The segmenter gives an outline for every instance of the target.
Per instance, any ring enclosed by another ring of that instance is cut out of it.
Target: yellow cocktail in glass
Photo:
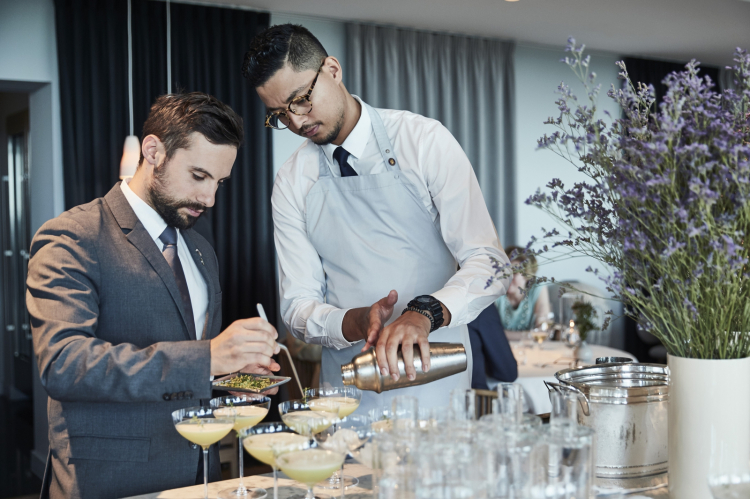
[[[204,468],[204,499],[208,499],[208,450],[210,446],[225,437],[234,428],[234,420],[233,416],[216,417],[212,407],[191,407],[190,408],[180,409],[172,412],[172,417],[175,428],[182,436],[192,442],[201,446],[203,450]]]
[[[240,394],[212,399],[210,403],[217,417],[224,415],[228,415],[234,418],[234,429],[241,439],[241,431],[256,425],[267,416],[271,401],[270,397],[254,394]],[[226,489],[219,492],[218,499],[261,499],[267,496],[266,490],[261,488],[247,489],[243,481],[244,469],[242,445],[239,445],[239,473],[240,483],[236,489]]]

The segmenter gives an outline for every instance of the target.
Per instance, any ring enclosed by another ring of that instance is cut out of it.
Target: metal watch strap
[[[402,315],[407,311],[413,311],[419,313],[424,316],[428,318],[430,322],[430,332],[434,331],[436,329],[435,326],[434,319],[430,313],[424,310],[419,309],[414,307],[407,307],[402,311]]]

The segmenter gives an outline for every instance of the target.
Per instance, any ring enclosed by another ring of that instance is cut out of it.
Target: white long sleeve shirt
[[[504,263],[509,261],[501,246],[470,162],[452,134],[438,121],[405,111],[378,109],[402,171],[419,192],[419,197],[435,222],[438,218],[443,239],[461,268],[443,287],[431,294],[443,303],[451,314],[451,327],[468,324],[485,308],[506,291],[509,284],[508,279],[496,281],[487,289],[487,281],[494,273],[490,256]],[[320,258],[307,234],[305,198],[319,177],[319,150],[322,146],[333,175],[340,176],[340,168],[332,158],[336,145],[318,146],[308,139],[282,167],[276,178],[272,195],[272,200],[275,241],[279,263],[281,313],[285,324],[294,336],[306,342],[339,349],[353,345],[343,337],[342,322],[347,309],[340,309],[325,302],[326,282]],[[379,174],[388,170],[376,142],[370,117],[366,108],[362,105],[360,119],[342,145],[350,154],[348,162],[359,175]],[[373,303],[361,303],[362,308]]]

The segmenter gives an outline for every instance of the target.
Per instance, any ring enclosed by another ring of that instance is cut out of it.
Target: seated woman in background
[[[521,272],[514,274],[506,295],[502,296],[495,302],[503,327],[508,331],[516,331],[531,330],[538,327],[549,319],[551,311],[549,294],[546,285],[535,285],[528,289],[524,289],[529,279]],[[533,254],[524,255],[524,249],[516,246],[510,246],[505,249],[507,255],[512,258],[511,265],[516,266],[523,264],[527,273],[536,275],[538,267],[536,259]]]

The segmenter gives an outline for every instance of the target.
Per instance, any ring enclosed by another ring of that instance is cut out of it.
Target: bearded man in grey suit
[[[211,376],[236,371],[267,374],[280,368],[270,357],[278,351],[275,328],[261,318],[238,320],[221,333],[221,296],[216,255],[210,245],[191,228],[206,208],[212,207],[217,187],[229,177],[243,136],[242,120],[229,107],[204,93],[163,95],[155,103],[143,128],[141,161],[132,180],[116,184],[106,196],[74,208],[45,224],[33,238],[29,265],[27,303],[32,322],[33,339],[41,380],[47,391],[50,446],[42,498],[95,498],[122,497],[195,484],[202,475],[199,453],[175,431],[170,413],[211,397]],[[216,449],[210,459],[212,480],[218,478],[219,466]]]

